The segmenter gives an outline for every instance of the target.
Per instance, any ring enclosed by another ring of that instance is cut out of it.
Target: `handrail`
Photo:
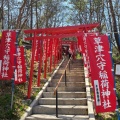
[[[54,90],[54,96],[56,94],[56,90],[57,90],[62,79],[66,70],[69,63],[71,59],[70,57],[69,61],[68,61],[64,71],[59,80]]]
[[[66,85],[66,70],[69,63],[69,71],[70,69],[70,61],[72,57],[70,57],[69,61],[68,61],[63,74],[61,76],[54,90],[54,95],[56,95],[56,117],[58,117],[58,91],[57,91],[60,83],[65,73],[65,87]]]

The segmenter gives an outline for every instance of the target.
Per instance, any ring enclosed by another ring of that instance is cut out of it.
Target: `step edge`
[[[91,97],[90,88],[89,80],[88,75],[88,69],[85,67],[84,66],[85,78],[86,90],[86,94],[87,100],[88,110],[89,120],[95,120],[95,116],[93,108],[93,102]]]

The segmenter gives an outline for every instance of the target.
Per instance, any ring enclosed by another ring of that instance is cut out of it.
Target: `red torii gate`
[[[96,23],[92,24],[88,24],[73,26],[60,27],[54,28],[48,28],[36,29],[28,30],[24,30],[24,33],[27,34],[28,37],[25,38],[25,40],[32,40],[32,54],[31,63],[30,74],[30,78],[28,88],[28,92],[27,97],[30,98],[31,94],[32,81],[33,75],[34,62],[35,46],[36,45],[35,42],[37,40],[52,39],[54,38],[55,39],[59,40],[60,38],[77,36],[77,37],[81,35],[83,33],[87,33],[88,31],[93,29],[94,28],[99,26],[99,23]],[[47,59],[45,62],[45,72],[44,76],[46,79],[46,73],[47,63]],[[38,77],[38,87],[40,84],[40,77]],[[30,38],[28,35],[28,34],[31,36]],[[40,76],[39,73],[38,76]]]

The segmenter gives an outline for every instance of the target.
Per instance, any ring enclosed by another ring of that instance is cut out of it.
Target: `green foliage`
[[[116,81],[116,91],[118,100],[120,100],[120,78],[117,78]]]
[[[112,56],[114,61],[114,63],[116,63],[120,62],[120,53],[117,51],[119,50],[114,47],[112,52],[113,52]]]
[[[117,115],[116,113],[112,114],[114,113],[105,113],[107,114],[102,113],[104,114],[100,113],[102,114],[98,114],[95,116],[96,120],[118,120]],[[108,114],[109,114],[109,118],[108,115]]]
[[[71,0],[71,2],[74,6],[73,5],[74,9],[78,9],[82,11],[84,11],[86,8],[86,4],[88,3],[84,0],[73,0],[75,1]]]
[[[11,94],[6,94],[1,96],[0,97],[0,119],[11,119],[9,120],[14,119],[12,120],[16,119],[17,120],[18,118],[16,115],[15,109],[12,109],[11,111]]]
[[[76,59],[81,59],[81,57],[79,53],[76,54]]]
[[[18,41],[19,45],[20,46],[24,45],[22,43],[22,39],[19,39],[19,43]]]
[[[5,119],[14,120],[19,120],[22,115],[26,110],[27,108],[35,98],[38,93],[41,89],[42,85],[43,86],[41,83],[41,87],[35,90],[32,90],[32,92],[30,100],[28,98],[27,100],[26,94],[27,96],[27,91],[26,86],[27,88],[26,84],[23,84],[15,86],[14,94],[12,110],[11,109],[11,89],[6,86],[3,86],[8,89],[4,89],[4,93],[1,95],[0,96],[0,120],[7,120]],[[33,80],[33,84],[35,83]]]

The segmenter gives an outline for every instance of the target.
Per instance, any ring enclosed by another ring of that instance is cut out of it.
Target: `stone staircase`
[[[65,78],[63,77],[62,81],[59,86],[58,89],[58,119],[56,116],[56,99],[54,93],[53,93],[58,81],[60,77],[64,71],[65,65],[66,67],[67,60],[65,60],[51,80],[48,85],[48,86],[45,91],[43,91],[42,95],[39,99],[38,104],[32,108],[32,113],[31,115],[26,117],[25,120],[90,120],[89,118],[87,101],[86,92],[86,87],[85,83],[84,70],[82,60],[77,60],[73,61],[70,65],[70,72],[67,68],[67,73],[66,71],[67,77],[67,86],[65,86]]]

